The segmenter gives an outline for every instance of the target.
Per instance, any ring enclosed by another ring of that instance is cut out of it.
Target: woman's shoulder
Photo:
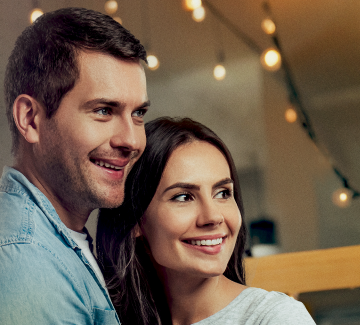
[[[198,325],[227,324],[240,324],[253,325],[257,324],[272,325],[284,324],[285,325],[314,325],[315,323],[302,303],[290,297],[283,293],[271,291],[271,292],[258,288],[249,287],[244,290],[227,306],[219,312],[196,324]]]

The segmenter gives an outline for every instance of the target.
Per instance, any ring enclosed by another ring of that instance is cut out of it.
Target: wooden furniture
[[[351,288],[360,287],[360,245],[344,247],[282,254],[260,257],[249,257],[245,259],[246,280],[248,286],[258,287],[270,291],[280,291],[294,297],[301,293],[306,292]]]

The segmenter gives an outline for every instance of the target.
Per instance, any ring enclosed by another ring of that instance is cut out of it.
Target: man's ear
[[[13,106],[13,117],[19,131],[26,140],[26,141],[30,143],[34,143],[38,142],[39,138],[39,122],[41,118],[44,114],[40,105],[37,100],[30,96],[25,94],[21,94],[15,99]]]
[[[143,234],[139,225],[140,224],[136,224],[132,231],[133,237],[136,238],[142,236]]]

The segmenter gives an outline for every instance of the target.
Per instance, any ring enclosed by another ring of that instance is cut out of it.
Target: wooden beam
[[[247,285],[262,288],[269,291],[280,291],[295,296],[300,293],[307,292],[339,289],[360,287],[360,245],[354,246],[299,252],[280,254],[256,258],[252,257],[245,258],[245,265]]]

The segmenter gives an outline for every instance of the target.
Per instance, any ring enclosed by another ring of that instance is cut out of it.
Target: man
[[[79,8],[65,8],[43,15],[18,38],[8,63],[5,79],[5,94],[8,118],[13,138],[14,166],[5,168],[0,183],[0,324],[119,324],[118,319],[111,302],[98,266],[89,249],[91,242],[84,227],[91,211],[102,207],[111,208],[119,206],[123,200],[125,179],[131,167],[143,151],[146,143],[143,117],[149,105],[147,97],[145,75],[140,60],[146,61],[146,52],[137,39],[110,17],[90,10]]]

